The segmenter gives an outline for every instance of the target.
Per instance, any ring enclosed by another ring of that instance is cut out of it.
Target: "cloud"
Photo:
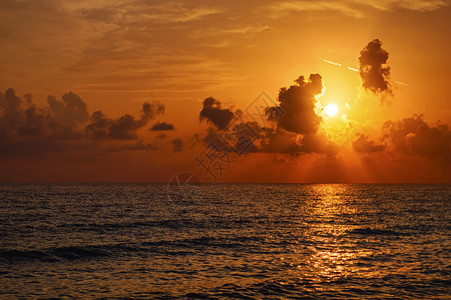
[[[183,151],[183,142],[180,138],[176,138],[178,139],[171,140],[171,142],[173,146],[173,151],[175,152],[179,152]]]
[[[401,9],[424,12],[425,11],[433,11],[450,4],[445,0],[391,0],[375,1],[355,0],[333,1],[328,0],[308,1],[300,1],[290,1],[278,2],[270,6],[274,12],[287,11],[293,11],[297,12],[308,11],[335,11],[351,17],[360,18],[365,17],[370,13],[379,11],[386,12],[390,12]]]
[[[364,88],[373,92],[373,93],[384,92],[391,93],[391,88],[389,83],[390,73],[390,68],[387,64],[389,55],[387,51],[382,48],[382,44],[379,39],[375,39],[367,44],[360,53],[359,61],[360,65],[359,69],[359,73],[362,80],[362,84]]]
[[[14,90],[10,88],[4,94],[0,92],[0,145],[2,149],[3,158],[10,156],[29,156],[59,151],[74,152],[78,151],[85,152],[85,155],[132,150],[155,150],[156,146],[138,139],[137,131],[157,116],[164,113],[164,105],[157,103],[144,103],[139,119],[127,113],[119,118],[109,118],[101,111],[96,111],[89,117],[86,103],[77,95],[71,92],[64,94],[61,100],[57,100],[54,96],[48,96],[48,107],[37,108],[33,102],[31,95],[26,95],[24,101],[16,95]],[[101,140],[108,140],[112,142],[96,143]],[[130,144],[128,140],[138,141]]]
[[[27,101],[23,102],[21,98],[15,95],[15,91],[11,88],[6,91],[4,95],[0,93],[0,136],[4,139],[8,139],[20,137],[40,137],[48,139],[77,139],[81,137],[81,133],[78,130],[78,124],[82,123],[87,119],[88,115],[86,108],[86,104],[76,95],[70,92],[64,95],[62,101],[57,101],[55,97],[49,95],[49,107],[39,109],[35,107],[30,96],[26,97]]]
[[[222,109],[221,102],[211,97],[205,100],[200,116],[201,120],[206,119],[216,126],[209,128],[203,140],[209,147],[226,152],[236,152],[240,154],[260,152],[271,153],[279,153],[297,156],[303,153],[317,153],[332,156],[338,154],[338,147],[327,139],[327,137],[317,132],[323,119],[315,113],[316,98],[322,94],[323,90],[322,77],[318,74],[311,74],[307,80],[302,76],[295,80],[295,84],[288,88],[284,87],[279,90],[278,105],[266,107],[265,116],[273,127],[262,127],[256,122],[249,122],[240,110]]]
[[[277,130],[274,132],[267,132],[266,137],[262,142],[262,152],[271,153],[293,154],[297,154],[301,153],[301,147],[299,138],[296,134],[288,132],[284,130]]]
[[[296,83],[288,88],[281,88],[278,97],[279,105],[267,108],[265,112],[269,120],[276,121],[279,128],[292,132],[303,134],[307,134],[316,133],[322,120],[315,112],[314,108],[316,101],[315,97],[321,94],[323,90],[323,86],[322,77],[318,74],[311,74],[308,80],[305,80],[304,76],[300,76],[295,82]]]
[[[235,125],[233,129],[233,133],[236,137],[236,141],[234,145],[234,149],[240,154],[260,152],[259,147],[254,143],[262,137],[263,130],[260,127],[257,122],[241,122]]]
[[[360,18],[364,16],[362,11],[354,7],[345,1],[339,1],[335,2],[327,1],[323,1],[289,1],[281,2],[272,5],[272,10],[276,12],[291,11],[297,12],[310,11],[335,11],[351,16]]]
[[[15,91],[10,88],[3,95],[0,91],[0,113],[1,117],[0,122],[0,137],[5,137],[10,135],[14,129],[16,129],[23,122],[25,117],[21,108],[21,99],[15,95]]]
[[[303,137],[300,150],[305,153],[315,153],[324,154],[331,157],[335,156],[339,151],[338,146],[328,140],[326,136],[319,134],[308,134]]]
[[[222,13],[223,9],[217,7],[201,5],[196,6],[189,2],[171,2],[163,1],[159,3],[136,0],[129,0],[119,4],[113,3],[99,7],[94,7],[82,8],[80,11],[84,18],[101,21],[107,23],[113,23],[131,26],[142,25],[148,23],[166,24],[173,23],[183,23],[197,21],[206,17]]]
[[[419,155],[429,157],[429,158],[449,163],[451,162],[451,132],[448,126],[444,124],[439,124],[436,126],[431,126],[424,121],[422,115],[412,115],[414,116],[402,119],[396,122],[388,121],[382,127],[384,140],[390,141],[392,144],[395,150],[405,155]]]
[[[223,109],[220,101],[217,100],[212,97],[207,97],[203,102],[203,107],[200,113],[199,117],[201,121],[206,120],[214,124],[218,128],[216,129],[222,130],[226,128],[234,117],[234,113],[229,109]]]
[[[359,134],[357,139],[352,142],[352,146],[354,151],[361,153],[368,153],[379,152],[384,150],[386,146],[382,144],[377,144],[373,141],[368,140],[368,136],[364,134]]]
[[[164,113],[164,106],[157,103],[153,104],[145,103],[143,105],[140,119],[136,119],[132,116],[128,114],[122,116],[116,119],[111,119],[105,116],[102,111],[95,111],[90,118],[90,122],[86,127],[86,132],[89,137],[95,139],[115,139],[124,140],[137,138],[136,131],[146,125],[148,121],[156,116]]]
[[[56,100],[55,96],[48,96],[47,102],[56,120],[63,122],[72,123],[78,123],[83,122],[88,120],[89,116],[86,103],[83,102],[79,96],[71,92],[64,94],[61,101]]]
[[[152,131],[164,131],[175,130],[174,126],[171,124],[164,122],[159,122],[155,124],[149,129]]]

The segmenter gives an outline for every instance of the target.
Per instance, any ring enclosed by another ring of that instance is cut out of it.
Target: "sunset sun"
[[[324,109],[325,113],[330,117],[332,117],[336,115],[338,111],[338,109],[336,105],[334,104],[329,104],[324,107]]]

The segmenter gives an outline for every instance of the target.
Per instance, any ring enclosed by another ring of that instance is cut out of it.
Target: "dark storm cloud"
[[[433,159],[442,160],[448,163],[451,163],[451,132],[448,126],[444,124],[440,124],[436,126],[431,126],[424,121],[422,115],[413,115],[412,117],[406,118],[396,122],[388,121],[384,124],[382,129],[384,133],[383,138],[391,142],[396,150],[406,155],[415,154],[429,157]]]
[[[390,68],[387,64],[389,55],[387,51],[382,48],[382,43],[378,38],[368,43],[368,45],[364,47],[360,53],[359,62],[360,65],[359,72],[362,82],[364,88],[373,92],[374,93],[383,92],[387,92],[391,93],[391,88],[389,83],[390,73]]]
[[[386,146],[381,144],[377,144],[373,141],[368,140],[368,136],[364,134],[359,134],[358,138],[357,139],[353,141],[352,146],[354,150],[355,151],[361,153],[368,153],[379,152],[384,150]]]
[[[295,85],[293,85],[288,88],[281,88],[278,96],[279,106],[268,107],[265,111],[269,121],[276,121],[279,128],[292,132],[302,134],[311,134],[317,132],[322,119],[314,112],[314,106],[316,101],[315,96],[321,94],[323,89],[322,77],[318,74],[311,74],[307,81],[302,75],[295,81]]]
[[[171,142],[173,146],[173,150],[174,152],[178,152],[183,151],[183,141],[180,139],[178,138],[171,141]]]
[[[228,109],[223,109],[221,103],[217,100],[212,97],[209,97],[204,100],[202,109],[199,116],[200,120],[207,120],[214,124],[218,128],[216,129],[222,130],[226,128],[234,117],[234,113]]]
[[[159,122],[155,124],[149,129],[152,131],[166,131],[175,130],[175,129],[174,125],[164,122]]]
[[[31,95],[25,95],[23,100],[15,94],[14,89],[8,89],[4,94],[0,92],[0,152],[3,158],[10,156],[28,156],[59,151],[65,151],[69,152],[80,151],[89,154],[124,151],[129,150],[154,150],[156,146],[139,140],[135,143],[119,142],[123,140],[138,140],[137,131],[157,116],[164,113],[164,106],[157,103],[143,103],[141,114],[139,118],[126,114],[118,118],[109,118],[101,111],[94,112],[90,119],[86,103],[78,96],[71,92],[64,94],[59,102],[54,96],[48,96],[48,107],[37,108],[33,102]],[[110,140],[111,142],[103,145],[95,142],[97,140]]]

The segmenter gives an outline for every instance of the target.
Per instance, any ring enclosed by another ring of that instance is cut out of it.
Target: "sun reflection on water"
[[[363,251],[360,251],[356,241],[352,240],[346,238],[346,233],[353,229],[352,221],[343,219],[343,215],[349,216],[357,214],[356,207],[352,205],[353,199],[352,191],[348,185],[329,184],[310,185],[312,198],[309,213],[304,220],[305,224],[308,229],[307,235],[308,239],[307,243],[310,244],[311,254],[306,258],[300,258],[306,261],[297,268],[304,271],[301,277],[310,279],[314,281],[331,280],[336,280],[340,278],[344,278],[352,273],[356,272],[355,263],[359,258],[368,254]]]

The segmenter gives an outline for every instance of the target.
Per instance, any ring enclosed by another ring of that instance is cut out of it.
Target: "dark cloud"
[[[55,119],[61,122],[68,123],[81,123],[87,121],[89,118],[89,114],[87,110],[87,106],[85,102],[81,100],[79,96],[71,92],[64,94],[61,101],[56,100],[55,96],[48,96],[47,100],[49,107],[52,112]]]
[[[298,156],[307,153],[313,153],[324,154],[328,156],[335,156],[338,152],[338,146],[329,141],[325,136],[318,134],[311,134],[301,135],[281,130],[279,130],[274,133],[268,133],[267,138],[262,144],[262,152],[287,154],[291,156]]]
[[[263,131],[260,127],[257,122],[241,122],[234,126],[232,134],[233,134],[236,141],[234,145],[234,149],[240,154],[249,153],[260,152],[260,150],[256,144],[257,140],[261,138]]]
[[[137,137],[136,132],[139,128],[143,127],[147,122],[142,120],[136,120],[132,115],[126,114],[128,115],[121,116],[119,119],[111,121],[111,126],[109,127],[109,131],[108,138],[115,139],[134,139]]]
[[[279,106],[270,107],[265,110],[268,120],[277,122],[278,127],[285,130],[301,134],[309,134],[317,132],[322,119],[315,113],[314,108],[316,100],[315,96],[321,94],[323,89],[322,77],[318,74],[311,74],[307,81],[302,75],[295,81],[295,85],[293,85],[288,88],[281,88],[278,96]]]
[[[286,153],[293,155],[299,155],[303,153],[318,153],[333,156],[338,153],[338,147],[332,143],[324,136],[317,132],[323,119],[315,113],[316,97],[322,93],[324,88],[321,75],[317,74],[311,74],[307,80],[302,76],[295,80],[295,84],[287,88],[281,88],[278,97],[279,105],[267,108],[265,112],[268,120],[276,123],[276,130],[267,134],[268,139],[263,143],[265,152]]]
[[[173,150],[174,152],[178,152],[183,151],[183,141],[180,139],[178,138],[171,141],[171,142],[173,146]]]
[[[155,124],[149,129],[152,131],[164,131],[175,130],[175,127],[171,124],[164,122],[159,122]]]
[[[90,138],[98,140],[101,139],[111,139],[128,140],[137,138],[137,130],[145,126],[149,120],[153,119],[156,116],[164,113],[164,106],[160,104],[154,104],[144,103],[143,105],[140,119],[136,119],[132,116],[128,114],[122,116],[116,119],[112,119],[105,116],[102,111],[95,111],[90,118],[90,122],[86,127],[86,133]]]
[[[352,146],[354,150],[355,151],[361,153],[368,153],[379,152],[384,150],[386,146],[382,144],[377,144],[373,141],[368,140],[368,136],[364,134],[359,134],[357,139],[353,141]]]
[[[261,136],[262,130],[256,122],[246,122],[241,120],[237,120],[236,125],[231,126],[227,131],[219,131],[215,128],[211,127],[208,130],[206,135],[203,139],[203,142],[209,147],[217,151],[224,152],[233,152],[239,155],[250,153],[259,152],[262,150],[256,145],[261,142],[262,134]]]
[[[413,115],[412,117],[406,118],[396,122],[388,121],[384,124],[382,129],[384,133],[383,138],[391,142],[396,150],[407,155],[413,154],[420,155],[443,161],[449,163],[451,162],[451,132],[448,126],[444,124],[440,124],[436,126],[431,126],[424,121],[422,115]]]
[[[211,97],[204,100],[202,109],[199,116],[200,120],[207,120],[214,124],[218,128],[216,129],[222,130],[226,128],[234,117],[234,113],[228,109],[223,109],[221,103],[217,100]]]
[[[339,151],[338,146],[330,141],[323,135],[317,134],[310,134],[304,135],[301,144],[300,150],[304,153],[315,153],[324,154],[331,157],[335,156]]]
[[[4,94],[0,92],[0,145],[3,158],[10,156],[29,156],[59,151],[74,152],[79,151],[93,154],[133,150],[154,150],[157,146],[140,141],[132,143],[122,142],[120,140],[138,140],[137,131],[157,116],[164,113],[164,106],[157,103],[143,103],[141,115],[138,119],[128,114],[115,118],[109,118],[100,111],[94,112],[90,119],[86,103],[78,96],[71,92],[64,94],[59,102],[54,96],[48,96],[48,107],[37,108],[33,102],[30,94],[25,95],[23,100],[15,94],[14,89],[8,89]],[[107,143],[96,143],[95,140],[111,140]]]
[[[0,137],[4,138],[11,135],[23,122],[25,118],[21,105],[22,102],[20,98],[15,95],[15,91],[10,88],[4,94],[0,92]]]
[[[210,147],[219,151],[234,152],[241,154],[257,152],[276,153],[288,154],[294,156],[304,153],[318,153],[333,156],[338,152],[338,147],[332,143],[324,136],[318,133],[318,129],[322,120],[315,112],[316,97],[322,93],[323,89],[322,77],[318,74],[311,74],[307,80],[301,75],[292,86],[280,90],[278,99],[279,105],[265,108],[265,115],[268,121],[275,126],[267,127],[262,127],[256,122],[248,122],[240,110],[235,111],[222,109],[220,101],[208,97],[204,102],[204,106],[201,112],[201,119],[207,117],[216,127],[210,127],[203,141]]]
[[[274,132],[266,131],[266,138],[262,142],[262,146],[261,148],[262,152],[272,153],[293,154],[301,154],[301,141],[298,135],[284,130],[277,130]]]
[[[386,92],[391,93],[391,88],[389,83],[390,73],[390,68],[387,64],[389,55],[387,51],[382,48],[382,44],[380,40],[376,39],[368,43],[360,53],[359,62],[360,65],[359,69],[359,73],[362,80],[363,87],[375,93],[382,92]]]
[[[76,139],[82,136],[78,129],[78,124],[86,121],[87,114],[86,105],[78,96],[72,93],[65,94],[62,101],[57,101],[54,96],[49,96],[49,100],[50,106],[38,109],[35,106],[30,95],[25,96],[26,101],[22,101],[20,97],[16,96],[14,89],[8,89],[3,96],[0,92],[0,137],[6,139],[16,137],[38,137],[52,139]]]
[[[234,152],[240,155],[248,153],[262,152],[267,153],[278,153],[296,156],[306,153],[317,153],[332,156],[338,154],[338,147],[317,131],[323,119],[315,113],[316,98],[322,94],[324,88],[322,78],[319,74],[312,74],[306,80],[303,75],[295,80],[293,86],[280,88],[278,99],[278,105],[267,107],[264,111],[266,118],[269,122],[268,127],[262,127],[256,122],[249,122],[240,110],[223,109],[220,101],[211,97],[204,100],[200,116],[201,120],[206,119],[215,125],[207,129],[205,137],[200,139],[209,147],[219,151]]]
[[[49,129],[48,127],[49,123],[50,116],[39,111],[35,106],[32,106],[24,111],[25,121],[20,125],[19,130],[20,135],[27,136],[44,136]]]

